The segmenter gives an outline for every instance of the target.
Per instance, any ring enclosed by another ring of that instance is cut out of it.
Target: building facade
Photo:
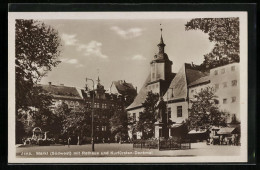
[[[240,91],[239,82],[239,63],[233,63],[205,71],[201,71],[199,66],[193,64],[184,63],[184,64],[177,73],[172,73],[171,66],[173,62],[169,60],[167,55],[164,51],[165,44],[161,35],[160,43],[158,44],[159,50],[158,54],[154,56],[154,58],[150,64],[150,73],[144,83],[138,94],[131,105],[127,107],[128,114],[134,121],[138,121],[139,116],[144,110],[143,104],[149,91],[160,94],[166,104],[166,111],[167,119],[172,121],[169,130],[169,136],[175,136],[176,128],[179,128],[189,117],[189,109],[191,106],[191,100],[193,100],[195,94],[200,92],[204,87],[212,87],[214,90],[218,100],[220,110],[230,113],[226,120],[227,123],[231,123],[234,120],[240,120],[239,89]],[[134,133],[134,129],[129,129],[129,137],[133,139],[139,139],[143,136],[141,132]],[[162,135],[162,128],[155,125],[155,137],[157,138]]]
[[[63,103],[66,103],[71,110],[71,111],[76,112],[83,108],[87,114],[91,114],[92,108],[93,96],[94,98],[94,136],[96,142],[111,141],[116,140],[111,132],[110,128],[109,119],[115,114],[119,112],[124,112],[128,102],[132,102],[136,94],[136,90],[131,83],[127,83],[124,81],[113,81],[113,88],[117,89],[117,93],[112,93],[111,90],[105,90],[98,76],[97,82],[94,89],[81,89],[74,87],[70,87],[62,85],[52,85],[50,81],[48,85],[40,85],[46,93],[50,93],[52,97],[52,101],[51,110],[53,111]],[[89,138],[85,140],[90,142],[91,135],[90,133],[84,138]],[[89,128],[89,133],[91,130]]]
[[[210,70],[210,82],[211,86],[215,88],[215,93],[218,98],[220,111],[221,110],[226,112],[229,114],[227,118],[227,123],[231,123],[233,121],[231,120],[240,122],[240,70],[239,63],[232,63],[227,65],[215,68]]]

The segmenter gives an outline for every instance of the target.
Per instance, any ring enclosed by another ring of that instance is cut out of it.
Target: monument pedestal
[[[158,121],[154,123],[155,127],[155,138],[164,137],[164,138],[168,138],[169,136],[169,129],[168,129],[166,124],[162,122],[158,122]]]

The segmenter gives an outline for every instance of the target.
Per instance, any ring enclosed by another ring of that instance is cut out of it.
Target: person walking
[[[71,139],[69,136],[67,143],[68,141],[68,147],[70,147],[70,143]]]

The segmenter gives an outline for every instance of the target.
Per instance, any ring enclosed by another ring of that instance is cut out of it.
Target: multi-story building
[[[53,85],[50,81],[48,85],[39,85],[45,92],[49,93],[52,97],[52,105],[50,106],[53,111],[60,105],[65,102],[71,110],[75,112],[80,111],[83,107],[87,112],[85,113],[91,114],[93,97],[94,97],[94,125],[95,141],[100,142],[104,140],[107,141],[108,139],[113,142],[114,138],[113,134],[111,134],[109,120],[113,114],[124,111],[126,106],[129,101],[133,100],[136,94],[136,90],[131,83],[127,83],[124,81],[114,81],[111,86],[110,90],[106,91],[101,83],[99,77],[93,91],[93,89],[89,90],[89,89],[85,90],[74,87],[68,87],[63,84],[59,85]],[[90,133],[85,136],[90,138],[91,134]],[[89,133],[91,130],[89,128]],[[114,91],[111,91],[112,88]]]
[[[240,121],[240,70],[239,63],[232,63],[227,65],[218,67],[210,70],[210,84],[214,87],[216,92],[215,93],[218,98],[220,111],[221,110],[226,112],[229,114],[227,118],[227,123],[231,123],[232,121],[233,120]]]
[[[203,88],[209,87],[213,89],[216,96],[216,100],[220,110],[226,112],[226,123],[231,123],[233,119],[233,121],[240,121],[240,106],[239,99],[240,101],[239,72],[239,63],[232,63],[230,64],[210,69],[210,74],[197,80],[193,82],[189,85],[189,99],[191,100],[193,99],[195,94],[200,92]]]
[[[184,123],[188,118],[189,114],[188,110],[189,106],[189,90],[188,88],[191,83],[195,81],[200,79],[208,74],[208,73],[198,70],[197,67],[192,64],[189,64],[185,63],[178,72],[175,77],[172,81],[167,91],[164,96],[164,101],[166,101],[167,105],[167,115],[168,117],[173,123],[171,127],[169,132],[169,136],[174,136],[173,131],[174,131]]]
[[[189,64],[185,63],[180,69],[177,74],[172,72],[171,64],[172,64],[164,50],[165,44],[161,35],[161,40],[158,45],[159,49],[158,53],[151,62],[151,70],[141,89],[131,105],[127,107],[128,114],[131,116],[134,121],[138,121],[140,115],[144,109],[143,104],[149,91],[156,93],[163,97],[163,99],[166,103],[167,110],[166,112],[168,121],[170,119],[172,123],[171,127],[169,129],[169,136],[174,136],[174,131],[183,124],[183,123],[189,116],[188,110],[191,106],[190,100],[194,100],[194,94],[198,93],[204,88],[209,86],[215,88],[215,93],[219,100],[219,109],[231,113],[231,117],[227,118],[227,123],[236,118],[239,120],[239,63],[234,63],[212,69],[204,72],[199,69],[199,67],[193,64]],[[143,133],[139,132],[133,132],[133,129],[129,129],[129,137],[135,139],[140,139]],[[162,136],[162,127],[158,126],[155,126],[155,137]]]
[[[175,76],[175,73],[172,73],[172,61],[169,60],[168,56],[164,51],[166,44],[164,43],[162,35],[161,36],[160,41],[158,45],[159,51],[153,58],[153,59],[150,63],[150,73],[147,78],[140,90],[138,94],[130,106],[127,107],[128,115],[132,118],[134,122],[139,120],[139,116],[143,111],[144,109],[143,104],[149,91],[154,92],[152,93],[157,93],[161,96],[163,96],[167,90],[172,80]],[[142,133],[138,132],[133,132],[133,129],[129,129],[129,137],[136,139],[134,138],[140,139],[142,135]]]
[[[84,101],[81,89],[74,87],[70,87],[66,86],[63,84],[57,85],[53,85],[50,81],[48,85],[39,84],[38,86],[42,87],[43,90],[48,93],[51,94],[52,98],[52,103],[54,103],[50,106],[51,108],[51,110],[53,110],[63,103],[62,102],[66,103],[71,110],[73,111],[77,111],[79,108],[84,106]]]

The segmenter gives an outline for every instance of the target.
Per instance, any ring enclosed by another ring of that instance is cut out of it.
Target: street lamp
[[[91,137],[92,151],[93,153],[94,149],[94,96],[95,98],[94,89],[94,81],[92,79],[86,78],[86,81],[90,80],[91,82],[92,80],[93,86],[93,95],[92,99],[93,97],[92,102],[92,126]]]

